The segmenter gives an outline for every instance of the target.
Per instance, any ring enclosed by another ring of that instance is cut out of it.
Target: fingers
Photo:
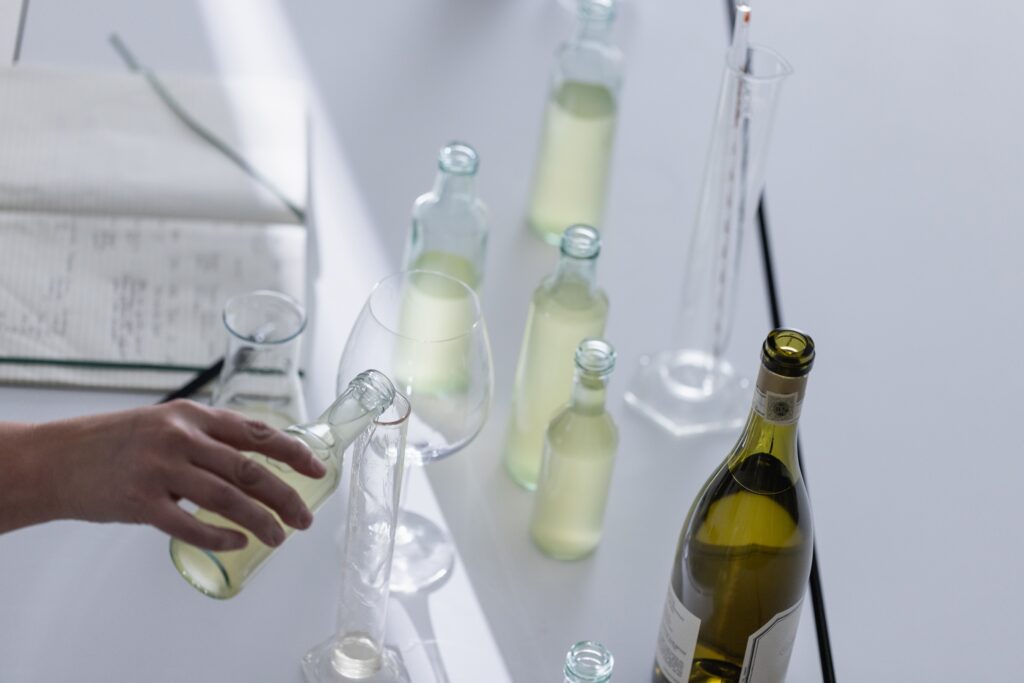
[[[247,543],[247,538],[240,532],[218,527],[201,522],[168,499],[156,507],[152,514],[151,524],[168,534],[192,545],[214,551],[228,551],[242,549]]]
[[[187,470],[175,472],[172,484],[176,494],[192,501],[202,508],[220,515],[251,531],[260,541],[270,546],[279,546],[285,539],[285,531],[270,512],[250,498],[232,484],[199,467],[192,467]]]
[[[292,488],[253,459],[244,456],[234,449],[207,437],[201,447],[194,450],[192,456],[194,463],[218,476],[275,511],[285,523],[294,528],[303,529],[307,528],[312,524],[313,516],[300,496]]]
[[[309,448],[296,438],[256,420],[247,419],[235,413],[225,410],[208,410],[209,418],[203,425],[204,431],[216,440],[242,451],[256,451],[289,465],[302,474],[315,478],[321,478],[327,470]]]

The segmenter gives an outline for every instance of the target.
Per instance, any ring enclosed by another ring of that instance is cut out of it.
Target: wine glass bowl
[[[378,368],[392,379],[397,389],[409,398],[412,408],[407,441],[407,461],[411,464],[422,464],[443,458],[465,447],[481,430],[488,414],[493,384],[489,341],[478,298],[473,290],[463,282],[438,272],[422,270],[409,270],[387,277],[375,285],[355,324],[344,349],[338,371],[338,387],[343,387],[366,366]]]

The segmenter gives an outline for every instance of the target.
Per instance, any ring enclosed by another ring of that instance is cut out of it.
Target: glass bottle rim
[[[564,230],[559,247],[562,255],[581,260],[594,259],[600,254],[602,244],[600,234],[596,228],[585,224],[575,224]]]
[[[579,0],[577,8],[577,16],[580,20],[591,21],[611,21],[615,16],[617,8],[617,0]]]
[[[479,329],[483,327],[483,315],[478,295],[469,285],[458,279],[439,271],[420,269],[410,269],[392,274],[382,279],[375,284],[364,307],[379,326],[396,337],[417,343],[430,344],[438,344],[451,342],[466,338],[478,333]],[[450,285],[458,288],[467,295],[472,304],[474,320],[463,333],[444,338],[432,339],[426,339],[404,335],[397,329],[397,325],[388,324],[378,313],[374,307],[375,296],[397,280],[405,281],[418,276],[426,276],[447,281]]]
[[[611,652],[599,642],[586,640],[578,642],[571,646],[566,656],[565,667],[565,674],[576,678],[585,677],[585,680],[600,683],[609,679],[613,670],[614,658]]]
[[[767,336],[762,347],[762,363],[765,368],[776,374],[788,377],[803,377],[809,373],[815,360],[815,345],[811,336],[799,330],[791,328],[778,328],[771,331]]]
[[[752,83],[762,83],[766,84],[783,80],[792,74],[794,70],[790,63],[779,53],[775,50],[766,46],[755,43],[751,43],[748,47],[748,52],[768,57],[772,60],[774,69],[772,73],[761,73],[755,74],[744,71],[740,65],[733,64],[728,53],[725,60],[726,69],[736,78]]]
[[[454,175],[471,176],[476,174],[479,166],[479,156],[476,150],[468,143],[453,141],[443,147],[439,155],[438,164],[439,169],[447,173]]]
[[[575,353],[575,365],[581,371],[591,375],[595,375],[604,378],[611,374],[615,366],[617,354],[613,346],[606,340],[596,337],[588,337],[581,341]]]
[[[234,337],[247,343],[264,346],[284,345],[294,340],[304,331],[307,325],[308,319],[305,309],[296,299],[284,293],[272,290],[254,290],[233,296],[225,303],[222,312],[222,321],[227,331]],[[268,338],[240,331],[237,325],[233,320],[233,310],[244,303],[258,300],[269,301],[280,305],[296,314],[298,318],[295,328],[280,337]]]

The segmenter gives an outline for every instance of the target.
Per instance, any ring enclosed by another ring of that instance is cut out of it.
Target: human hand
[[[115,521],[150,524],[188,543],[212,550],[233,550],[246,546],[244,534],[200,522],[176,503],[185,498],[248,529],[265,544],[277,547],[285,538],[285,533],[269,510],[276,512],[284,523],[303,530],[312,524],[312,514],[296,492],[255,460],[243,455],[240,451],[256,451],[280,461],[309,477],[321,478],[327,470],[304,444],[280,431],[229,411],[209,408],[190,401],[180,400],[161,405],[32,426],[34,458],[49,471],[54,517],[67,517],[95,521]]]

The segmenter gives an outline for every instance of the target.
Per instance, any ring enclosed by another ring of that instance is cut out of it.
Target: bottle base
[[[536,491],[539,473],[535,473],[532,477],[514,466],[511,461],[510,457],[507,455],[503,458],[504,468],[510,480],[520,487],[530,492]]]
[[[674,436],[683,436],[733,430],[742,427],[750,405],[750,381],[737,375],[729,362],[720,359],[716,361],[711,354],[696,350],[665,351],[641,357],[640,366],[625,394],[626,403]]]
[[[546,243],[556,247],[560,245],[565,228],[569,227],[569,223],[556,230],[546,229],[535,222],[527,218],[525,222],[529,232]]]

